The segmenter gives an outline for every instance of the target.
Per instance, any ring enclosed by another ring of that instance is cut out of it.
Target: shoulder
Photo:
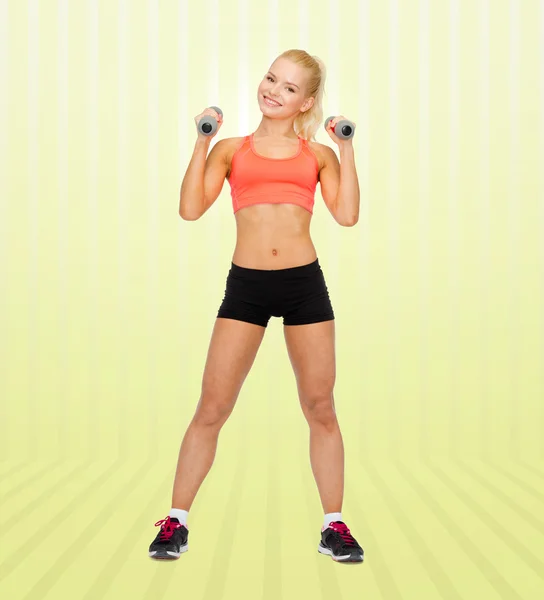
[[[235,152],[241,145],[245,138],[243,137],[231,137],[229,138],[223,138],[217,141],[213,146],[210,155],[213,151],[213,155],[220,159],[224,160],[230,164],[232,157]]]
[[[236,137],[224,138],[218,141],[216,145],[223,155],[226,161],[230,164],[232,157],[236,151],[242,144],[246,136],[238,136]]]
[[[217,141],[213,147],[217,149],[216,151],[220,152],[226,156],[231,154],[240,146],[244,139],[244,137],[231,137],[227,138],[223,138]]]
[[[309,147],[314,153],[318,161],[320,171],[328,164],[333,163],[338,161],[336,154],[333,149],[329,146],[315,141],[308,141],[307,143]]]
[[[230,175],[230,172],[232,164],[232,159],[235,153],[241,146],[247,136],[238,136],[234,137],[224,138],[218,141],[215,146],[220,153],[224,162],[226,163],[227,167],[227,179]]]

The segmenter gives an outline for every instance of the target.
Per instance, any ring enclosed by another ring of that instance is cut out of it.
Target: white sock
[[[324,521],[323,525],[322,530],[323,531],[328,528],[330,522],[335,521],[342,521],[342,516],[341,512],[335,512],[333,513],[328,513],[324,515]]]
[[[180,524],[187,526],[187,521],[188,513],[189,512],[184,510],[175,508],[171,508],[169,515],[171,517],[176,518],[179,520]]]

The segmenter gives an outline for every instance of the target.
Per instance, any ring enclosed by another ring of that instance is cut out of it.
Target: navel
[[[276,249],[272,249],[272,254],[275,256],[277,256],[278,253]]]

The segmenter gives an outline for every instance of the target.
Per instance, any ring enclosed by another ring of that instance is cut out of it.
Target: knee
[[[196,425],[210,427],[220,427],[226,422],[232,411],[233,407],[233,403],[225,398],[218,395],[202,395],[199,401],[193,420]]]
[[[315,424],[328,427],[332,427],[336,425],[337,419],[334,405],[334,401],[332,392],[326,393],[321,392],[314,394],[306,395],[301,399],[303,410],[307,420],[310,425]]]

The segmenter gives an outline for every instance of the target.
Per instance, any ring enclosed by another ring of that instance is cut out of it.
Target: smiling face
[[[313,103],[313,99],[306,99],[306,86],[308,74],[304,68],[285,58],[279,58],[270,66],[270,71],[266,73],[258,88],[258,100],[260,108],[263,114],[271,118],[287,118],[309,109]]]

